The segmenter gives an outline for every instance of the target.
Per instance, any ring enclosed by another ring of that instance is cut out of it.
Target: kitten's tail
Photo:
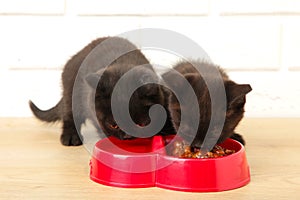
[[[39,109],[32,101],[29,101],[29,105],[32,112],[37,118],[43,121],[50,122],[54,122],[60,120],[61,120],[61,116],[62,102],[62,98],[54,107],[44,111]]]

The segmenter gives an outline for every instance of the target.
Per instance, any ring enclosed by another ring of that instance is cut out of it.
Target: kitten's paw
[[[230,138],[235,140],[239,142],[244,145],[245,145],[246,142],[245,141],[242,136],[242,135],[235,133],[230,137]]]
[[[82,145],[82,142],[79,136],[77,135],[79,134],[62,134],[60,139],[62,144],[66,146],[77,146]]]

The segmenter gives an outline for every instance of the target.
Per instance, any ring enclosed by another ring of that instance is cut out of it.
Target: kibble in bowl
[[[211,151],[203,153],[199,148],[192,148],[184,141],[175,141],[174,143],[173,141],[173,146],[171,151],[171,155],[174,156],[181,158],[216,158],[226,156],[235,153],[235,150],[230,150],[218,145],[215,145]]]

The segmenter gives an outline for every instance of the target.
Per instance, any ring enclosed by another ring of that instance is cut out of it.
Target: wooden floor
[[[122,199],[161,199],[179,200],[186,199],[233,199],[290,199],[300,199],[300,119],[244,119],[237,130],[244,135],[247,142],[246,149],[248,161],[251,169],[251,183],[241,188],[229,191],[214,193],[192,193],[172,191],[158,188],[127,189],[104,186],[93,182],[89,178],[89,164],[90,154],[83,146],[77,147],[64,147],[59,143],[60,124],[48,126],[32,118],[23,118],[19,119],[13,118],[0,118],[0,199],[101,199],[105,200]]]

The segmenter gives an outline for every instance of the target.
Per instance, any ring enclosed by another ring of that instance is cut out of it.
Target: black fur
[[[123,132],[115,123],[111,110],[111,94],[114,87],[117,82],[125,73],[134,68],[137,72],[133,78],[137,81],[143,82],[147,79],[157,80],[158,78],[149,62],[141,52],[131,43],[128,40],[116,37],[108,37],[95,40],[88,45],[71,58],[65,65],[62,75],[63,93],[62,98],[56,106],[46,111],[42,111],[30,101],[30,107],[35,116],[41,120],[48,122],[58,121],[59,120],[63,122],[63,128],[61,136],[61,144],[69,146],[74,145],[74,146],[82,144],[79,134],[81,126],[88,118],[92,120],[95,126],[103,131],[108,136],[112,135],[121,139],[129,139],[133,137]],[[157,85],[145,85],[138,89],[131,98],[129,107],[131,116],[134,122],[142,127],[149,123],[150,119],[148,115],[149,107],[154,104],[159,104],[166,105],[167,100],[161,87]],[[80,68],[84,60],[100,43],[105,47],[98,51],[96,57],[102,62],[93,63],[89,63],[85,69]],[[172,125],[169,121],[160,134],[174,132]],[[73,89],[76,80],[76,86],[80,92],[75,93]],[[120,54],[125,49],[132,50],[125,54]],[[109,62],[114,56],[118,56],[111,62]],[[95,107],[96,116],[92,114]],[[77,100],[75,106],[73,99]],[[101,74],[101,80],[97,82]],[[146,64],[145,66],[139,66]]]
[[[185,109],[185,106],[179,105],[178,100],[172,92],[172,94],[169,99],[169,110],[175,128],[177,131],[179,126],[183,127],[184,134],[186,137],[190,137],[189,133],[196,132],[196,136],[192,140],[192,146],[195,147],[200,148],[207,133],[214,136],[214,132],[208,133],[207,132],[211,120],[211,114],[212,116],[210,94],[203,77],[215,86],[213,83],[216,80],[217,76],[211,68],[215,68],[221,77],[224,84],[227,104],[226,113],[224,113],[225,121],[220,137],[217,138],[217,143],[222,143],[225,139],[230,137],[244,144],[246,144],[242,136],[234,132],[234,130],[243,117],[244,111],[244,106],[246,102],[246,94],[252,90],[249,84],[245,84],[243,85],[233,82],[222,69],[212,64],[198,61],[192,61],[188,62],[184,61],[175,65],[174,69],[184,76],[193,89],[196,95],[200,112],[200,119],[197,130],[191,130],[191,125],[189,121],[182,122],[180,119],[181,115],[181,109]],[[167,85],[180,88],[181,93],[188,102],[189,95],[184,93],[186,89],[178,79],[177,74],[171,71],[162,75]],[[190,115],[197,114],[191,109]],[[199,73],[194,66],[201,70],[199,75]],[[215,110],[219,110],[218,105]],[[218,115],[223,114],[217,112]]]

